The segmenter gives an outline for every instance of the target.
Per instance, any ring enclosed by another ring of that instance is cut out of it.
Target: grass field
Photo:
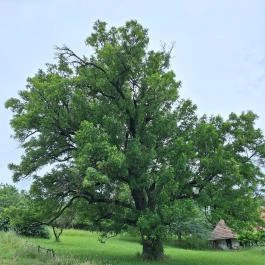
[[[68,230],[63,233],[60,243],[56,243],[53,239],[21,239],[11,233],[0,233],[0,265],[36,265],[43,264],[66,265],[71,264],[94,265],[144,265],[151,264],[140,260],[139,255],[142,246],[132,238],[122,236],[108,240],[105,244],[100,243],[96,234],[89,232],[73,230]],[[178,249],[171,246],[165,246],[166,259],[161,262],[155,262],[154,265],[160,265],[164,264],[169,265],[265,265],[265,248],[260,248],[236,251],[203,251]],[[36,246],[38,245],[48,248],[53,248],[57,254],[55,259],[44,253],[38,254]]]

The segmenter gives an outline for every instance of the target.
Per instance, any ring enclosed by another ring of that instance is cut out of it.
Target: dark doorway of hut
[[[228,248],[231,249],[232,249],[232,240],[230,239],[226,239],[226,243]]]

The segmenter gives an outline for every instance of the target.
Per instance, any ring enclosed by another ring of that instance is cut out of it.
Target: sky
[[[136,19],[145,27],[149,29],[150,43],[150,49],[161,49],[161,43],[174,44],[173,56],[171,64],[178,80],[182,80],[181,97],[192,99],[197,104],[200,114],[219,114],[226,118],[230,112],[240,113],[241,111],[252,110],[260,117],[256,125],[265,132],[265,14],[265,0],[165,0],[161,1],[151,0],[114,0],[110,1],[68,0],[0,0],[0,122],[1,126],[0,149],[0,183],[12,183],[12,174],[6,166],[11,162],[18,162],[23,152],[16,140],[12,138],[12,130],[8,124],[13,114],[3,106],[8,98],[17,96],[19,91],[25,88],[27,77],[34,75],[39,68],[44,68],[45,63],[54,61],[54,46],[66,44],[78,53],[89,55],[89,51],[83,42],[92,31],[92,26],[97,19],[105,21],[111,26],[120,26],[130,19]],[[18,188],[28,188],[30,179],[16,184]]]

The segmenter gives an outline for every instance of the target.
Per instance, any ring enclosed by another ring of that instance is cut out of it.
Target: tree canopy
[[[150,50],[148,32],[136,20],[126,22],[124,26],[108,28],[106,22],[96,21],[92,34],[86,39],[86,43],[93,51],[91,55],[80,56],[65,45],[57,49],[57,63],[47,65],[46,70],[40,70],[32,77],[28,78],[26,88],[19,92],[19,97],[9,99],[5,105],[15,113],[11,121],[15,138],[19,140],[24,151],[19,164],[10,164],[15,182],[27,177],[33,177],[31,191],[37,199],[52,203],[54,216],[58,216],[75,200],[81,198],[86,200],[91,220],[100,231],[117,234],[131,226],[138,228],[143,246],[143,257],[149,259],[158,259],[163,257],[163,246],[162,241],[175,219],[174,215],[186,200],[193,200],[200,208],[209,207],[211,211],[210,219],[215,220],[221,217],[242,224],[246,221],[254,222],[258,217],[258,203],[255,199],[259,186],[264,184],[264,175],[261,169],[265,161],[265,144],[262,130],[254,128],[257,115],[250,111],[239,114],[231,113],[227,120],[219,116],[199,116],[196,112],[197,107],[190,100],[180,99],[179,92],[181,84],[170,67],[171,49],[163,48],[159,51]]]

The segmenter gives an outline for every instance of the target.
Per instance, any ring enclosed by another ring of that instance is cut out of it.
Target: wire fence
[[[49,255],[49,256],[54,258],[56,257],[56,253],[55,253],[54,249],[46,248],[39,245],[32,244],[31,242],[27,241],[26,242],[27,246],[33,249],[34,248],[36,248],[38,253],[40,254],[44,254]]]
[[[55,251],[52,249],[45,248],[38,245],[37,247],[38,253],[40,253],[44,252],[45,254],[45,251],[47,255],[51,255],[53,257],[57,256],[55,255]]]

